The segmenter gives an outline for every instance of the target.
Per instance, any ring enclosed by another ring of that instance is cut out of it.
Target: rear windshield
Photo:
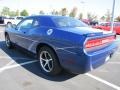
[[[115,23],[114,26],[120,26],[120,23]]]
[[[7,18],[10,19],[16,19],[13,17],[9,17],[11,18]]]
[[[106,26],[111,26],[111,23],[102,23],[99,25]],[[120,23],[114,23],[114,26],[120,26]]]
[[[98,25],[106,26],[110,26],[110,23],[101,23]]]
[[[88,25],[79,20],[69,17],[53,17],[53,19],[52,17],[53,21],[56,25],[56,26],[61,27],[87,27]]]

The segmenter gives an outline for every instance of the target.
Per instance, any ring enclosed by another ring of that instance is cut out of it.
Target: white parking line
[[[96,80],[109,86],[117,90],[120,90],[120,86],[118,86],[109,82],[102,79],[91,74],[88,73],[84,74]]]
[[[120,62],[108,62],[108,64],[120,64]]]
[[[11,61],[4,66],[8,66],[14,63],[16,61],[13,60]]]
[[[33,60],[35,61],[30,61],[18,64],[13,65],[5,66],[1,68],[0,69],[0,73],[1,73],[6,70],[14,68],[25,65],[33,63],[38,62],[38,60]]]
[[[97,70],[96,72],[99,72],[106,73],[110,71],[103,69],[99,69],[101,70]]]
[[[0,33],[3,33],[5,31],[0,31]]]
[[[10,57],[4,56],[0,56],[0,59],[22,59],[33,60],[33,59],[21,57]]]

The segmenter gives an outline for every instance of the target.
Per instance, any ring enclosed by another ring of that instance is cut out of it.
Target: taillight
[[[89,48],[102,45],[108,43],[109,43],[115,40],[116,37],[114,36],[108,36],[110,37],[106,37],[97,39],[88,40],[85,45],[86,48]]]

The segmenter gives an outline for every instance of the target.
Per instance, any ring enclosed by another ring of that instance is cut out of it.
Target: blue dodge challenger
[[[19,46],[25,50],[26,50],[34,54],[38,57],[40,64],[41,69],[45,74],[50,75],[55,75],[60,73],[62,69],[64,69],[68,71],[76,74],[83,73],[90,71],[98,67],[106,62],[111,58],[115,51],[116,51],[117,47],[116,40],[115,42],[116,37],[115,33],[111,33],[107,31],[103,31],[94,29],[89,27],[85,24],[79,20],[70,17],[60,16],[31,16],[24,18],[20,23],[19,21],[18,25],[8,25],[6,28],[5,33],[5,37],[6,45],[8,48],[12,48],[15,46]]]

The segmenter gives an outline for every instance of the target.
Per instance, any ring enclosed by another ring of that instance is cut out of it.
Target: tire
[[[6,46],[10,49],[14,48],[13,47],[12,43],[11,42],[8,34],[6,35],[5,36],[5,40]]]
[[[60,73],[62,69],[59,63],[58,58],[54,51],[50,48],[46,46],[45,46],[41,48],[40,49],[38,55],[39,56],[40,66],[43,73],[47,75],[55,75],[60,74]]]

